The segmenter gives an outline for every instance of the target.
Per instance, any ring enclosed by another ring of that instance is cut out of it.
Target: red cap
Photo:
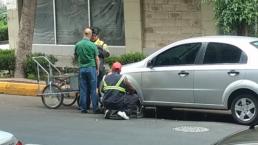
[[[112,67],[112,71],[119,72],[121,71],[122,64],[118,62],[114,62],[116,63],[113,63]]]

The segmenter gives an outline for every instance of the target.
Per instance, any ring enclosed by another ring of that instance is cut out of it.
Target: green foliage
[[[0,21],[0,41],[8,40],[8,27],[6,23],[5,25],[3,21]]]
[[[220,26],[224,32],[228,33],[232,33],[234,30],[239,31],[238,29],[242,29],[245,27],[254,25],[254,22],[257,22],[258,14],[258,0],[210,0],[214,2],[215,6],[214,8],[215,12],[215,18],[216,16],[218,26]]]
[[[12,50],[1,50],[0,48],[0,68],[1,72],[3,70],[8,70],[9,74],[12,76],[14,72],[15,66],[15,52],[12,48]]]
[[[1,50],[0,48],[0,71],[3,71],[8,70],[10,77],[13,77],[14,72],[15,68],[15,52],[13,49],[9,50]],[[39,53],[35,53],[37,54],[33,54],[29,56],[28,56],[24,64],[24,69],[26,78],[33,79],[37,79],[37,68],[36,64],[32,59],[32,57],[39,56],[46,56],[45,54]],[[48,66],[48,62],[42,59],[38,59],[38,60],[43,67],[47,68]],[[54,64],[57,60],[53,55],[48,55],[49,60]],[[42,79],[46,79],[43,77],[45,76],[44,72],[40,71],[40,75],[43,76]]]
[[[7,12],[6,7],[1,7],[0,10],[0,41],[8,40],[8,33],[7,18]]]
[[[29,56],[27,56],[27,58],[24,64],[24,69],[25,77],[31,79],[37,79],[37,64],[33,61],[32,57],[41,56],[45,56],[49,59],[51,63],[55,64],[56,61],[57,63],[57,59],[52,55],[46,55],[42,53],[37,53],[33,54]],[[48,62],[44,59],[39,58],[39,59],[36,60],[42,65],[42,66],[48,70]],[[43,69],[40,69],[40,73],[41,79],[46,79],[46,73],[41,70]]]
[[[121,58],[118,56],[111,56],[107,58],[105,58],[105,62],[110,66],[115,62],[117,62],[115,61],[121,62]]]
[[[1,7],[0,10],[0,21],[4,23],[6,26],[7,24],[7,11],[6,7]]]
[[[127,64],[140,61],[144,59],[145,57],[142,53],[136,52],[134,53],[132,53],[124,54],[120,56],[112,56],[105,59],[105,62],[110,66],[115,62],[117,61],[123,64]]]
[[[141,53],[136,53],[138,52],[134,53],[130,53],[122,55],[121,56],[121,60],[122,64],[127,64],[140,61],[146,57]]]

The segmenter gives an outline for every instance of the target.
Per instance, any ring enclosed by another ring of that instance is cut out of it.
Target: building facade
[[[82,36],[82,31],[85,26],[91,26],[100,28],[100,36],[109,44],[112,55],[118,55],[130,52],[141,52],[148,54],[173,42],[178,40],[195,36],[210,35],[215,35],[217,31],[215,26],[214,15],[212,10],[212,6],[207,3],[202,3],[202,0],[38,0],[34,36],[33,52],[42,52],[48,54],[53,54],[61,59],[65,56],[65,58],[71,58],[73,54],[74,45]],[[11,48],[16,48],[16,44],[20,11],[21,11],[22,0],[12,0],[13,2],[8,9],[9,40]],[[65,65],[69,63],[70,59],[61,60]]]

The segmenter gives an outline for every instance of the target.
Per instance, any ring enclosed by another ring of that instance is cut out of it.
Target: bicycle
[[[35,61],[37,65],[38,77],[38,83],[40,79],[39,67],[40,68],[47,74],[47,86],[43,89],[42,94],[38,94],[41,96],[43,104],[48,108],[53,109],[55,109],[59,107],[63,104],[65,106],[70,106],[74,104],[79,97],[79,90],[78,77],[79,79],[78,73],[62,74],[60,70],[48,60],[48,58],[44,56],[40,56],[36,57],[33,57],[34,63]],[[48,63],[48,69],[47,69],[37,60],[39,59],[45,59]],[[53,73],[53,69],[57,71],[59,75],[54,76]]]

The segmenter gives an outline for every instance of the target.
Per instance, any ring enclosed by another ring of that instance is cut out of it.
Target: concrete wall
[[[65,67],[73,66],[72,62],[74,51],[74,45],[62,45],[44,44],[33,44],[32,51],[32,53],[44,53],[49,55],[53,55],[58,59],[57,66],[67,66]],[[111,53],[111,54],[116,55],[121,55],[126,53],[125,51],[125,47],[120,46],[118,47],[114,46],[110,46],[109,49]]]
[[[201,7],[201,11],[202,25],[202,35],[213,35],[218,34],[218,32],[215,19],[213,9],[213,5],[209,3],[202,3]]]
[[[126,52],[142,52],[142,25],[141,4],[141,0],[124,0],[124,14],[125,32]]]
[[[147,53],[158,49],[177,40],[178,40],[195,36],[208,35],[216,35],[215,23],[213,19],[213,14],[211,6],[201,3],[201,0],[143,0],[143,27],[144,35],[143,42],[144,52]]]
[[[125,40],[126,44],[125,47],[111,47],[110,50],[112,55],[119,55],[130,52],[142,52],[146,54],[149,54],[177,40],[188,38],[193,36],[210,35],[216,35],[216,30],[215,23],[213,16],[212,6],[207,4],[201,3],[202,0],[124,0],[124,10],[125,32]],[[71,59],[73,52],[74,45],[51,45],[33,44],[33,52],[43,52],[43,53],[56,55],[60,59],[59,64],[66,66],[71,64]],[[16,48],[18,30],[19,26],[18,7],[21,7],[21,0],[17,0],[19,5],[16,9],[8,10],[8,15],[9,37],[10,48]]]

